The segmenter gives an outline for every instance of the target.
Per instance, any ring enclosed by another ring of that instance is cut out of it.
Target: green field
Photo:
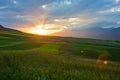
[[[62,37],[52,37],[33,35],[19,32],[15,31],[0,31],[0,80],[120,80],[120,41],[114,40],[106,40],[90,39],[82,38]]]

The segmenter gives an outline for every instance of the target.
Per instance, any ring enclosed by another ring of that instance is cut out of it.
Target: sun
[[[39,34],[44,35],[48,35],[50,33],[48,32],[50,31],[46,30],[43,29],[44,25],[40,25],[38,26],[37,26],[30,31],[30,33]]]
[[[49,26],[50,27],[49,25],[39,25],[37,26],[32,28],[29,32],[30,33],[43,35],[49,35],[60,31],[62,30],[52,30],[46,29],[44,28]],[[53,27],[52,25],[51,27]]]

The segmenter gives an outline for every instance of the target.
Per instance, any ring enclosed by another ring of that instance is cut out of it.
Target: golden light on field
[[[103,64],[106,64],[104,65],[108,64],[108,62],[106,59],[104,62],[103,60]]]
[[[100,54],[98,57],[97,62],[97,64],[102,64],[107,65],[108,63],[108,56],[104,54]]]
[[[44,35],[48,35],[58,32],[62,31],[58,29],[59,30],[54,29],[56,30],[52,29],[54,30],[48,28],[53,27],[55,26],[47,25],[48,24],[44,25],[39,25],[30,29],[29,33],[37,34]]]

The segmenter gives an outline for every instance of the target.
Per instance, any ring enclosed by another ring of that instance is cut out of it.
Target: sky
[[[41,25],[42,29],[51,31],[52,32],[65,32],[66,30],[66,34],[68,32],[69,37],[71,34],[80,36],[78,35],[80,34],[79,32],[81,31],[99,28],[105,29],[114,28],[119,28],[120,26],[120,0],[0,0],[0,24],[5,26],[11,28],[17,29],[23,31],[28,31],[31,29],[41,28],[37,26],[40,25]],[[60,34],[63,35],[65,35],[64,34]],[[34,31],[36,31],[35,29]]]

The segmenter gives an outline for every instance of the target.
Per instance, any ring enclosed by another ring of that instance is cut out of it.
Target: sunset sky
[[[10,28],[14,28],[19,30],[29,32],[32,30],[34,31],[32,32],[40,31],[40,29],[44,30],[49,32],[49,34],[56,33],[60,34],[59,32],[63,32],[61,35],[66,32],[69,35],[77,35],[79,36],[81,29],[82,31],[86,30],[85,31],[98,28],[104,29],[113,28],[119,28],[120,26],[120,0],[0,0],[0,24]],[[44,31],[43,33],[45,33]]]

